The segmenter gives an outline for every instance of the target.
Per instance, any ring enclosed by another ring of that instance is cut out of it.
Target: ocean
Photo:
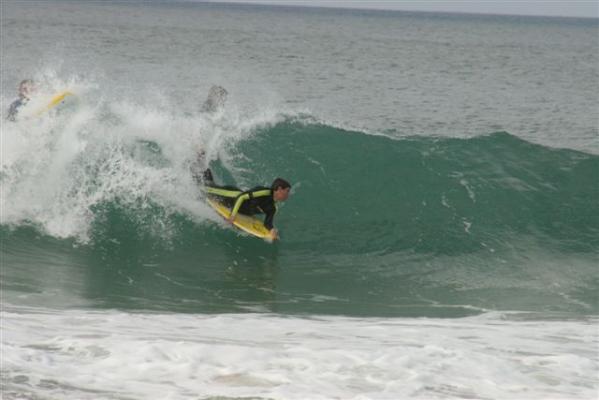
[[[590,19],[419,13],[164,1],[2,1],[1,6],[1,166],[0,173],[1,395],[3,399],[471,399],[596,399],[599,395],[599,21]],[[190,171],[201,148],[218,182],[249,188],[282,177],[292,182],[292,193],[274,219],[282,240],[271,244],[234,231],[206,203]],[[14,123],[5,119],[21,79],[33,78],[37,90]],[[222,85],[229,93],[225,107],[211,114],[201,110],[211,85]],[[62,104],[46,112],[36,113],[54,94],[72,91]]]

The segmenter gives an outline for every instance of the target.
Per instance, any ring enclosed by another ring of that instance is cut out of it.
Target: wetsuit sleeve
[[[266,215],[264,222],[264,226],[269,230],[272,230],[274,226],[273,225],[274,216],[275,216],[277,210],[275,204],[271,204],[271,205],[262,208],[263,211]]]
[[[237,214],[240,208],[243,203],[244,202],[250,198],[250,194],[248,193],[243,193],[239,196],[238,196],[233,207],[231,214],[231,218],[234,218]]]
[[[6,119],[15,122],[18,111],[18,110],[22,105],[22,101],[20,100],[16,100],[10,105],[9,109],[8,114]]]

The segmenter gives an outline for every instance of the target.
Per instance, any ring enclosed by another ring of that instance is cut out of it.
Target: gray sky
[[[331,7],[354,8],[383,9],[413,11],[435,11],[469,13],[498,14],[560,16],[585,17],[599,18],[599,0],[506,0],[502,1],[494,0],[448,0],[444,1],[434,0],[409,1],[403,0],[292,0],[211,0],[215,2],[225,2],[286,5],[320,6]]]

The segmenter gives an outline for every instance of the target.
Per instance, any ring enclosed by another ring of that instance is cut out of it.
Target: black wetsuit
[[[277,208],[273,196],[273,192],[269,187],[259,186],[246,191],[243,191],[233,186],[218,186],[213,184],[212,179],[207,179],[207,175],[212,178],[210,170],[206,170],[204,174],[206,192],[209,197],[219,202],[232,210],[233,216],[238,213],[246,215],[265,214],[264,226],[270,230],[273,228],[273,221]]]
[[[20,108],[25,105],[28,101],[29,100],[25,97],[20,97],[20,98],[11,103],[8,113],[7,118],[7,120],[11,121],[15,121]]]

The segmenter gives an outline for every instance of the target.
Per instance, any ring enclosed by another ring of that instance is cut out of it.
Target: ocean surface
[[[583,19],[417,13],[172,2],[1,1],[1,163],[0,170],[1,398],[6,399],[464,399],[597,399],[599,394],[599,19]],[[233,231],[206,205],[190,171],[199,149],[203,149],[218,181],[247,188],[283,177],[293,182],[292,194],[274,218],[282,239],[274,245]],[[4,119],[20,80],[34,78],[38,90],[13,123]],[[212,114],[200,111],[211,85],[225,86],[229,93],[225,108]],[[55,109],[37,114],[54,94],[67,90],[75,94]]]

